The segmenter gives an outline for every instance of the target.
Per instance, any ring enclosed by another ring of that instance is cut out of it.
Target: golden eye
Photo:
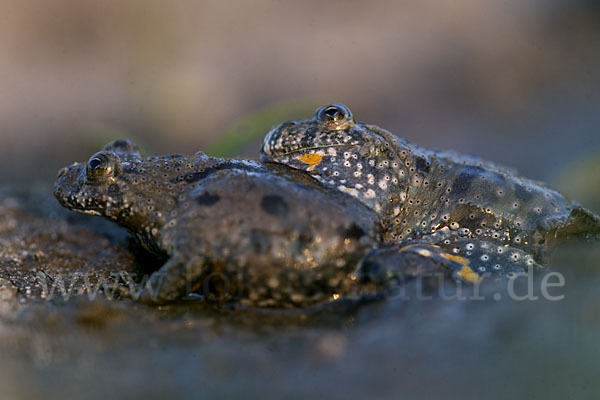
[[[88,180],[93,181],[97,181],[109,178],[115,176],[118,170],[118,161],[114,155],[109,153],[101,152],[92,156],[88,162],[86,172]]]
[[[318,109],[315,115],[315,120],[331,128],[338,129],[342,129],[353,123],[353,117],[351,111],[345,106],[341,104],[332,104]]]

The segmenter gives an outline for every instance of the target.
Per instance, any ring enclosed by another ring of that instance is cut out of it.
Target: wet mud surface
[[[301,311],[263,311],[252,309],[223,309],[193,301],[162,307],[150,307],[112,297],[109,291],[99,291],[99,282],[115,282],[120,273],[142,273],[157,267],[131,241],[127,233],[103,220],[63,210],[52,197],[50,188],[23,189],[8,187],[0,188],[0,385],[4,398],[61,398],[74,395],[80,398],[157,398],[167,396],[182,398],[353,398],[413,398],[434,397],[455,398],[593,398],[599,392],[600,322],[598,247],[572,245],[558,253],[553,270],[563,274],[566,285],[549,289],[552,295],[565,297],[553,302],[541,296],[539,279],[531,282],[538,300],[511,300],[506,285],[492,285],[482,288],[484,300],[444,299],[437,296],[427,300],[391,293],[388,300],[361,305],[342,303]],[[521,295],[528,290],[525,282],[512,288]]]

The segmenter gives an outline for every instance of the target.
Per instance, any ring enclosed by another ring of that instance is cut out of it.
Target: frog
[[[126,282],[119,289],[120,295],[146,304],[159,305],[183,299],[198,299],[219,304],[235,304],[252,307],[296,308],[305,307],[360,295],[356,270],[362,258],[381,241],[379,219],[373,210],[346,194],[320,184],[300,171],[276,164],[263,164],[257,161],[217,158],[198,152],[193,155],[143,156],[135,143],[125,138],[108,143],[86,163],[75,163],[59,171],[54,188],[54,196],[66,208],[87,214],[104,217],[126,229],[139,244],[163,265],[136,286],[134,282]]]
[[[600,238],[600,217],[541,182],[520,176],[515,170],[474,156],[422,147],[373,124],[357,122],[349,108],[343,104],[336,103],[319,107],[311,119],[282,122],[267,133],[262,144],[260,160],[265,163],[277,163],[302,171],[328,187],[350,195],[378,214],[382,225],[382,245],[363,260],[361,272],[375,281],[384,282],[401,275],[408,265],[433,265],[451,270],[455,279],[476,284],[486,277],[501,279],[531,270],[544,269],[550,261],[552,252],[558,244],[577,239],[596,241]]]

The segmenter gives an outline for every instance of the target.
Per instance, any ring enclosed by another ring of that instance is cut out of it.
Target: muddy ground
[[[594,398],[600,391],[600,346],[600,303],[598,299],[600,248],[571,246],[559,253],[553,269],[565,275],[565,287],[552,288],[551,295],[565,296],[563,300],[549,301],[540,296],[539,279],[532,283],[539,300],[510,300],[505,286],[493,284],[483,289],[485,300],[403,299],[393,295],[389,300],[360,306],[342,303],[304,312],[286,312],[221,309],[198,303],[186,303],[158,308],[144,306],[96,291],[99,282],[109,282],[117,272],[144,272],[156,267],[131,241],[126,233],[104,220],[63,210],[52,197],[50,186],[33,188],[3,187],[0,197],[0,383],[3,398],[62,398],[73,395],[82,398],[130,397],[159,398],[169,395],[181,398],[340,398],[422,398],[431,396],[449,398]],[[513,291],[525,294],[526,284],[517,284]],[[56,281],[64,281],[64,292]]]

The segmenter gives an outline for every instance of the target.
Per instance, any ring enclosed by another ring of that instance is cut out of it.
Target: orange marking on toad
[[[472,283],[478,283],[480,282],[484,279],[480,276],[469,267],[465,265],[461,269],[458,273],[458,277],[459,276],[465,280]]]
[[[307,170],[312,171],[316,166],[320,164],[323,158],[323,155],[315,153],[309,153],[311,154],[307,154],[301,155],[298,159],[302,162],[308,164],[309,166]]]
[[[469,264],[469,260],[467,258],[450,254],[446,253],[442,253],[441,255],[445,258],[452,261],[456,262],[465,266],[466,266]]]

